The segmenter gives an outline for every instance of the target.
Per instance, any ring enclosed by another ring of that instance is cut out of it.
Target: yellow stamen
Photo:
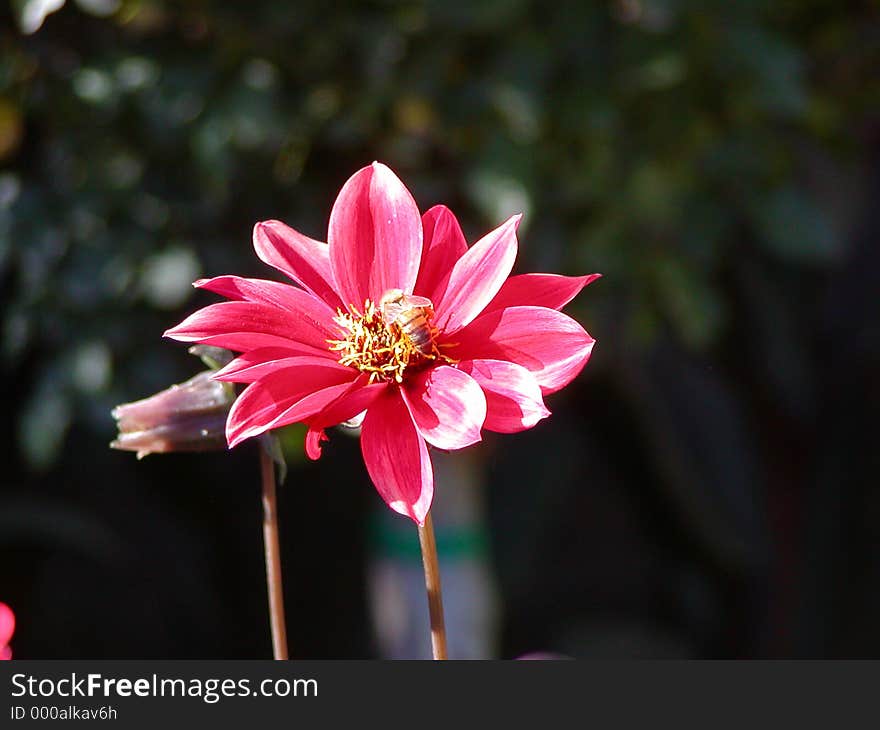
[[[396,323],[386,323],[381,312],[371,300],[366,300],[362,314],[356,307],[349,305],[348,312],[338,309],[334,321],[349,333],[345,339],[327,341],[331,350],[340,353],[339,363],[369,374],[369,383],[393,380],[399,383],[403,381],[404,372],[409,368],[417,368],[437,360],[448,363],[456,362],[442,353],[434,341],[437,329],[431,326],[431,350],[429,354],[418,348],[411,338]]]

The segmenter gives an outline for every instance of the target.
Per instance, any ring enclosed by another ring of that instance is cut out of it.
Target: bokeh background
[[[212,298],[189,287],[194,278],[231,272],[275,278],[253,255],[249,238],[254,221],[276,217],[321,239],[335,194],[351,173],[376,158],[392,166],[424,209],[440,201],[456,210],[471,242],[514,212],[525,212],[517,271],[603,272],[567,309],[598,339],[592,360],[574,385],[548,399],[553,416],[528,433],[487,439],[445,470],[448,519],[440,533],[451,627],[464,642],[458,655],[513,657],[540,650],[582,657],[876,657],[880,652],[880,507],[877,416],[880,403],[880,6],[873,1],[639,0],[546,3],[512,0],[162,2],[155,0],[13,0],[0,11],[0,394],[0,597],[17,611],[16,657],[270,657],[261,546],[257,449],[146,457],[111,450],[113,405],[149,395],[202,369],[198,361],[160,333]],[[390,632],[424,609],[421,594],[400,588],[420,579],[410,522],[389,516],[366,478],[355,439],[336,433],[316,465],[302,459],[301,432],[283,434],[291,471],[280,495],[288,622],[293,657],[387,657]]]

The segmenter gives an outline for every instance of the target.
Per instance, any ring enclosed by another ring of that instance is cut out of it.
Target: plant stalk
[[[426,516],[424,524],[418,527],[419,538],[425,576],[430,620],[433,660],[447,660],[446,634],[443,610],[440,574],[432,519],[430,510]]]
[[[261,464],[264,548],[270,624],[273,649],[273,659],[284,660],[288,659],[288,652],[284,606],[279,539],[274,461],[266,449],[261,446],[260,451]]]

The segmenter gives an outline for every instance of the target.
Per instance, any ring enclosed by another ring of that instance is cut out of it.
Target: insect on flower
[[[595,341],[576,321],[558,311],[599,274],[571,277],[549,274],[509,276],[516,256],[519,216],[514,216],[469,247],[454,214],[442,204],[421,215],[409,191],[388,167],[376,162],[355,173],[341,189],[330,215],[327,244],[310,238],[275,220],[256,224],[253,243],[259,258],[291,278],[296,285],[224,275],[194,283],[231,300],[202,308],[165,334],[178,340],[225,348],[242,353],[212,377],[247,385],[231,408],[225,428],[230,447],[259,434],[295,422],[307,423],[306,454],[318,459],[327,428],[363,416],[360,447],[371,479],[387,505],[422,525],[433,497],[433,471],[427,445],[451,451],[479,442],[483,430],[510,433],[530,428],[549,415],[543,397],[566,386],[585,366]]]
[[[436,333],[430,322],[434,315],[432,302],[424,297],[408,295],[398,289],[393,289],[384,294],[380,303],[380,310],[387,327],[398,331],[407,338],[413,347],[414,351],[427,358],[435,358],[439,353],[433,339]]]
[[[370,384],[391,376],[400,384],[406,370],[439,358],[449,362],[453,360],[442,355],[435,341],[437,331],[430,323],[433,313],[433,305],[428,298],[406,295],[401,290],[393,289],[384,294],[377,308],[370,299],[365,302],[363,313],[350,304],[348,313],[338,309],[334,321],[350,333],[346,339],[327,340],[331,349],[340,353],[339,363],[352,366],[368,374]]]

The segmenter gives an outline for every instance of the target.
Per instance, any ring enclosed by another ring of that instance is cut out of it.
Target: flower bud
[[[111,448],[137,452],[138,459],[150,453],[195,452],[225,449],[227,444],[225,434],[226,418],[235,396],[232,386],[212,379],[212,371],[207,370],[182,383],[171,387],[142,400],[117,406],[112,413],[117,422],[119,437],[110,444]]]

